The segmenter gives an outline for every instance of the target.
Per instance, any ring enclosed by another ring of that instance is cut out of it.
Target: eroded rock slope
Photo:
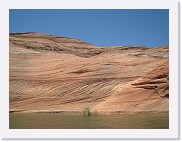
[[[136,112],[147,111],[155,111],[159,112],[164,111],[168,111],[169,94],[168,92],[169,88],[168,79],[169,81],[168,66],[168,46],[163,46],[152,49],[141,46],[126,46],[98,47],[93,45],[76,39],[35,33],[15,33],[10,35],[10,75],[10,111],[27,111],[36,112],[40,111],[61,112],[61,111],[82,112],[85,107],[90,106],[92,110],[102,113]]]

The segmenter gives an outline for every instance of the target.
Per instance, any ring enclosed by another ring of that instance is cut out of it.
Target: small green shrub
[[[84,108],[83,111],[83,115],[86,116],[95,116],[99,114],[95,111],[91,111],[91,108],[88,106]]]
[[[92,112],[91,114],[91,109],[88,105],[87,107],[85,107],[83,111],[83,115],[87,116],[91,116]]]

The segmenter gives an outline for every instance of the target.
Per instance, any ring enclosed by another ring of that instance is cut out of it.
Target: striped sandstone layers
[[[35,112],[82,112],[85,107],[90,106],[92,110],[101,113],[110,113],[151,112],[165,112],[169,110],[168,106],[169,102],[169,74],[168,51],[168,46],[163,46],[151,49],[143,46],[117,46],[99,47],[76,39],[35,33],[15,33],[10,35],[9,59],[10,63],[10,74],[9,81],[10,85],[9,89],[10,112],[18,111]]]

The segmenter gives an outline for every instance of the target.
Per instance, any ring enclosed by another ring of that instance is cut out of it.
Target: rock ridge
[[[96,111],[100,113],[114,113],[153,112],[167,112],[169,109],[169,62],[169,46],[162,46],[154,48],[150,48],[143,46],[115,46],[99,47],[89,43],[75,39],[50,35],[29,32],[27,33],[10,33],[9,42],[10,48],[9,58],[10,68],[9,81],[10,87],[9,91],[10,97],[10,112],[45,112],[77,112],[81,113],[88,105],[92,111]]]

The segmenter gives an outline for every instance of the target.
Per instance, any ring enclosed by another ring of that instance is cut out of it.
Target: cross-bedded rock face
[[[169,89],[169,85],[168,81],[169,77],[168,46],[163,46],[152,49],[142,46],[121,46],[99,47],[93,45],[76,39],[35,33],[17,33],[13,34],[10,34],[10,111],[76,111],[81,112],[85,107],[90,106],[92,110],[102,113],[149,111],[168,111]]]

